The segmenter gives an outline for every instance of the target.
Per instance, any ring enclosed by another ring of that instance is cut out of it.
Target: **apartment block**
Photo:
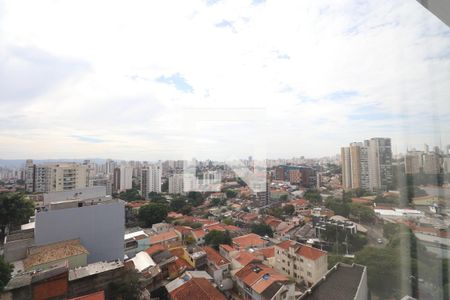
[[[275,245],[275,267],[278,271],[291,277],[298,283],[303,282],[309,286],[311,286],[317,282],[327,271],[327,252],[290,240],[287,240]]]

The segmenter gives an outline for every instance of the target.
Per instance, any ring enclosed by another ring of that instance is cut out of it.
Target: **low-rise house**
[[[177,231],[172,229],[166,232],[163,232],[158,234],[152,235],[149,237],[150,241],[150,245],[161,244],[170,247],[180,246],[181,244],[181,235]]]
[[[201,269],[207,266],[207,256],[205,251],[201,248],[199,247],[189,246],[185,248],[181,248],[183,249],[183,259],[190,264],[193,268],[197,269]]]
[[[290,201],[284,205],[293,205],[295,210],[295,213],[300,213],[308,208],[310,204],[306,199],[301,198]]]
[[[237,251],[231,246],[226,244],[222,244],[220,245],[219,246],[219,253],[226,258],[230,260],[231,258],[231,254],[233,251]]]
[[[170,224],[165,222],[160,222],[162,223],[157,223],[152,225],[152,229],[155,233],[159,234],[160,233],[167,232],[173,228],[173,225]]]
[[[355,264],[350,265],[339,263],[332,268],[315,284],[303,294],[300,296],[299,300],[331,299],[336,300],[364,300],[368,299],[367,272],[367,268],[364,266]]]
[[[207,258],[207,266],[206,270],[213,278],[215,283],[220,286],[226,277],[229,277],[230,273],[229,272],[231,263],[228,259],[224,257],[218,252],[209,246],[206,246],[202,248],[206,252]]]
[[[175,300],[197,299],[208,300],[226,300],[225,296],[218,291],[207,279],[203,278],[193,278],[187,279],[186,277],[185,282],[176,288],[169,292],[170,294],[170,299]]]
[[[244,249],[255,248],[264,248],[267,244],[268,242],[260,237],[259,235],[252,233],[245,235],[234,238],[233,239],[233,247],[238,250]]]
[[[43,270],[49,268],[57,263],[67,261],[69,269],[87,265],[87,261],[88,251],[81,244],[79,239],[74,239],[72,240],[64,241],[41,246],[34,246],[29,248],[27,258],[23,260],[24,271],[37,270]]]
[[[288,277],[265,265],[260,263],[252,263],[247,265],[237,272],[234,277],[236,281],[236,285],[240,296],[244,299],[259,299],[263,300],[276,299],[294,299],[295,295],[295,286],[294,282],[290,281]]]
[[[294,241],[288,240],[275,245],[275,260],[274,267],[279,271],[293,278],[298,283],[304,283],[309,286],[311,286],[319,280],[327,271],[327,252],[317,249],[307,245],[298,243]]]
[[[157,264],[156,264],[148,253],[144,251],[137,253],[135,257],[127,261],[126,260],[126,264],[132,264],[133,268],[138,272],[142,274],[146,279],[152,279],[159,275],[161,271]]]
[[[9,263],[20,260],[25,259],[27,255],[28,248],[34,244],[34,229],[26,229],[28,230],[23,230],[11,232],[5,237],[4,242],[3,249],[4,247],[3,256],[4,260]]]
[[[124,234],[125,251],[125,255],[129,258],[134,257],[137,253],[142,251],[148,248],[150,245],[149,235],[147,234],[142,230],[132,232]]]
[[[62,299],[66,297],[68,293],[68,267],[67,262],[60,262],[44,270],[25,272],[15,276],[9,281],[0,297],[0,299],[20,299],[18,300],[33,299],[42,300],[46,299],[57,298]]]

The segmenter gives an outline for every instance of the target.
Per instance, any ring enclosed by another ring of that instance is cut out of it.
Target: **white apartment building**
[[[133,167],[128,165],[122,164],[120,167],[120,174],[119,191],[124,191],[132,188],[132,183]]]
[[[152,166],[145,167],[141,169],[141,190],[142,196],[143,196],[147,199],[150,192],[155,192],[160,193],[161,191],[161,185],[162,169],[160,165],[150,165]]]
[[[171,194],[180,194],[184,192],[184,178],[183,174],[174,174],[169,177],[168,190],[168,192]]]
[[[317,249],[307,245],[301,244],[291,240],[287,240],[275,245],[275,268],[280,272],[289,276],[294,279],[297,283],[304,282],[309,286],[311,286],[321,279],[328,269],[327,252]]]
[[[29,192],[41,192],[45,193],[52,192],[58,192],[89,187],[87,166],[76,163],[65,163],[39,164],[41,165],[33,164],[33,160],[27,160],[26,167],[26,174],[25,178],[26,190]]]

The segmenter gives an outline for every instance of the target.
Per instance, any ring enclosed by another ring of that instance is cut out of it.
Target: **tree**
[[[153,224],[162,222],[167,216],[168,212],[167,206],[163,204],[157,203],[151,203],[149,204],[141,207],[139,210],[138,216],[140,221],[143,222],[146,227],[151,227]]]
[[[231,198],[235,198],[237,196],[237,192],[232,190],[226,190],[225,193],[226,193],[226,197],[229,199]]]
[[[168,192],[168,187],[169,183],[167,179],[166,182],[165,180],[161,186],[161,192],[166,193]]]
[[[288,199],[288,195],[284,194],[286,195],[281,195],[279,200],[281,201],[279,202],[286,202]]]
[[[33,202],[20,193],[12,192],[8,192],[4,193],[0,193],[0,226],[3,233],[6,226],[17,226],[28,222],[30,217],[34,214],[34,210],[35,206]]]
[[[364,205],[356,203],[352,203],[349,205],[350,209],[350,213],[353,217],[359,221],[366,223],[369,223],[374,221],[376,215],[372,209]]]
[[[270,237],[273,237],[273,232],[272,228],[268,225],[264,224],[253,224],[251,227],[251,232],[257,234],[261,236],[265,236],[266,235]]]
[[[204,202],[204,198],[202,194],[202,193],[194,191],[190,191],[187,196],[189,204],[190,204],[194,207],[196,207],[202,205]]]
[[[235,222],[230,218],[226,218],[222,220],[222,224],[223,223],[227,225],[235,225]]]
[[[315,189],[309,189],[304,193],[303,197],[307,200],[314,204],[319,204],[322,202],[322,198],[319,191]]]
[[[170,209],[173,211],[180,212],[182,208],[186,205],[186,198],[182,197],[175,197],[175,198],[171,200],[170,205]]]
[[[374,292],[383,299],[386,299],[395,295],[399,291],[397,291],[400,286],[400,275],[401,270],[399,262],[401,262],[392,248],[383,248],[383,249],[371,247],[367,247],[356,254],[355,261],[357,263],[367,266],[368,281],[369,289]]]
[[[126,270],[124,275],[117,281],[112,282],[108,285],[107,294],[107,299],[120,300],[135,300],[139,299],[140,294],[139,279],[139,274],[134,270]]]
[[[149,199],[153,202],[158,203],[167,203],[167,199],[163,195],[156,192],[150,192],[148,195]]]
[[[206,234],[204,239],[206,244],[211,246],[217,250],[219,249],[219,245],[222,244],[226,244],[230,245],[232,244],[232,240],[230,235],[228,231],[222,232],[224,231],[213,230]]]
[[[333,211],[337,215],[348,217],[350,212],[350,207],[348,203],[343,200],[334,198],[332,197],[328,197],[325,203],[325,207]]]
[[[225,199],[223,200],[219,198],[213,198],[211,201],[210,207],[211,206],[221,206],[226,204],[226,200]]]
[[[4,288],[7,284],[11,278],[12,266],[8,263],[4,261],[3,257],[0,256],[0,293],[2,292]]]
[[[130,201],[134,201],[143,200],[143,198],[140,194],[139,190],[135,188],[131,188],[133,189],[128,189],[119,193],[118,197],[123,200],[130,202]]]
[[[285,205],[283,208],[283,212],[288,215],[292,215],[295,211],[295,207],[292,205]]]

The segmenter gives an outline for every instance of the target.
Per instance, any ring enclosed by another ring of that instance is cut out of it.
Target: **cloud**
[[[340,0],[268,1],[256,6],[252,1],[217,1],[179,2],[175,11],[171,1],[153,2],[138,0],[132,7],[124,1],[93,1],[56,2],[49,0],[27,3],[28,10],[23,10],[23,0],[1,2],[0,32],[0,157],[108,157],[149,160],[182,158],[184,150],[180,145],[199,142],[201,153],[197,158],[226,156],[228,151],[237,156],[243,156],[265,138],[268,157],[319,156],[337,154],[340,146],[374,136],[391,136],[397,151],[404,151],[407,145],[450,143],[449,133],[450,29],[415,1],[394,0],[389,2]],[[226,121],[231,109],[264,109],[264,134],[254,133],[259,138],[251,139],[249,124]],[[194,119],[186,113],[186,109],[220,109],[224,116],[212,126],[190,131],[185,128],[196,128]],[[74,132],[89,138],[93,129],[100,143],[87,142],[73,136]]]
[[[58,57],[37,48],[29,47],[9,47],[0,52],[0,104],[2,103],[20,100],[29,100],[44,94],[50,91],[69,78],[77,76],[88,71],[89,67],[87,63],[80,60]]]
[[[173,85],[177,90],[188,93],[192,93],[193,92],[193,88],[187,82],[179,73],[177,73],[170,76],[162,76],[157,78],[156,81],[162,83]]]

